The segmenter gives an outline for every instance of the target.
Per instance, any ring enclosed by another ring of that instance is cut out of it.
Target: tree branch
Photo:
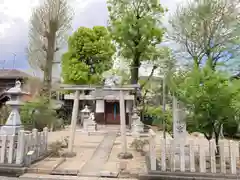
[[[140,87],[141,90],[149,81],[152,77],[154,73],[154,72],[157,68],[159,66],[155,65],[154,65],[152,69],[150,74],[147,79]]]

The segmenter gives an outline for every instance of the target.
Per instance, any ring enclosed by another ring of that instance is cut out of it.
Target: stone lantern
[[[135,109],[133,110],[132,123],[132,134],[135,135],[139,135],[139,134],[144,132],[144,124],[141,122],[140,117],[137,113],[137,110]]]
[[[81,111],[82,115],[83,125],[84,131],[96,131],[96,122],[93,120],[95,120],[94,113],[93,113],[89,110],[88,106],[84,106],[86,107]]]
[[[2,134],[11,135],[18,134],[22,126],[21,120],[19,112],[19,108],[23,105],[23,102],[21,100],[22,95],[26,94],[28,93],[22,92],[21,87],[21,82],[17,80],[14,87],[9,89],[6,93],[7,94],[10,96],[10,100],[5,103],[11,107],[11,111],[9,116],[4,126],[1,127],[0,132]]]
[[[82,122],[83,122],[89,118],[91,112],[87,105],[86,105],[82,111],[81,109],[81,114]]]

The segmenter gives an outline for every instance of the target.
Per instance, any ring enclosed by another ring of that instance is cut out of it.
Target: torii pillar
[[[78,117],[79,107],[79,101],[80,91],[78,90],[76,90],[75,93],[73,107],[71,120],[70,131],[70,140],[69,140],[67,156],[70,157],[77,155],[75,154],[77,153],[73,152],[73,147],[75,138],[76,128],[77,121]]]

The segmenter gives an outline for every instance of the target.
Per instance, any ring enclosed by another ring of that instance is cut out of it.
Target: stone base
[[[131,153],[127,152],[125,153],[119,153],[118,156],[119,159],[132,159],[133,157],[133,155]]]
[[[144,125],[138,124],[140,125],[133,125],[131,130],[133,134],[138,133],[143,133],[144,131]]]
[[[88,122],[84,123],[84,131],[91,132],[93,132],[97,130],[97,124],[94,122]]]
[[[76,152],[64,152],[62,156],[64,157],[71,158],[76,156]]]

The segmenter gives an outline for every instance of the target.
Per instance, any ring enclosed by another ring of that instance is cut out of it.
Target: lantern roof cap
[[[27,93],[22,91],[21,86],[21,82],[20,81],[16,81],[15,84],[15,86],[11,88],[7,91],[6,92],[6,93],[11,95],[12,94],[16,94],[20,95],[23,94],[27,94]]]
[[[80,112],[86,113],[90,113],[91,112],[87,105],[85,105],[85,108]]]

